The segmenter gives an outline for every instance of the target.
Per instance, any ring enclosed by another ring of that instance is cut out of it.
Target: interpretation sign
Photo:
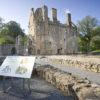
[[[3,63],[0,67],[0,75],[5,76],[17,77],[24,78],[30,78],[31,76],[35,61],[35,57],[33,56],[7,56]]]

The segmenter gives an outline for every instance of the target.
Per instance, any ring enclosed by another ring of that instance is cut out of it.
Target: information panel
[[[3,63],[0,67],[0,75],[5,76],[17,77],[22,78],[30,78],[31,76],[35,61],[35,57],[33,56],[7,56]]]

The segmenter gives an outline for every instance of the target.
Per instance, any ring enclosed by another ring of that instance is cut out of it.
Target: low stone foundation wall
[[[39,75],[38,76],[43,78],[48,82],[55,86],[65,94],[67,95],[71,95],[74,96],[75,100],[100,100],[100,86],[96,85],[97,84],[92,84],[91,82],[86,79],[82,79],[72,75],[72,74],[64,72],[56,68],[51,67],[53,66],[46,65],[44,66],[39,66],[34,69],[35,74]]]
[[[59,64],[63,65],[67,67],[68,66],[82,68],[82,69],[94,72],[100,73],[100,57],[86,56],[53,56],[55,57],[52,56],[50,57],[48,57],[48,62],[52,64]]]

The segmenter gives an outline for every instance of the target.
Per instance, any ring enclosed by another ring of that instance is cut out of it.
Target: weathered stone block
[[[90,100],[88,99],[93,100],[100,100],[100,86],[95,84],[92,84],[89,80],[85,79],[79,78],[68,73],[62,71],[56,68],[45,66],[44,67],[40,66],[41,67],[37,67],[36,69],[39,76],[41,75],[41,77],[42,77],[48,82],[49,82],[54,85],[65,94],[68,95],[72,95],[74,98],[74,100]]]

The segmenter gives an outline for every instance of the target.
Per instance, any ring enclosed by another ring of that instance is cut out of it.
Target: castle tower
[[[67,15],[67,46],[68,50],[67,48],[67,53],[72,54],[72,53],[76,53],[77,51],[77,42],[76,37],[77,39],[76,34],[75,28],[76,26],[72,23],[71,14],[68,10]]]
[[[48,10],[47,6],[44,5],[42,8],[43,18],[44,22],[46,20],[48,20]]]
[[[72,37],[73,37],[72,34],[72,26],[71,15],[70,11],[67,11],[66,16],[67,14],[67,22],[66,23],[67,27],[66,25],[67,31],[67,35],[66,39],[67,37],[67,42],[66,47],[67,45],[66,49],[67,47],[67,52],[69,55],[72,51],[72,40],[73,42]]]
[[[29,26],[29,33],[28,31],[29,35],[34,36],[35,34],[34,30],[35,26],[35,18],[34,14],[35,16],[34,12],[34,8],[31,8],[30,16],[29,19],[29,23],[28,28]]]
[[[71,13],[67,13],[67,26],[68,24],[69,28],[72,28],[72,24],[71,17]]]
[[[52,9],[52,19],[54,22],[57,21],[57,9],[53,8]]]
[[[31,14],[29,20],[29,34],[31,35],[34,42],[35,54],[60,54],[73,53],[74,48],[75,50],[73,43],[75,43],[74,38],[77,38],[75,37],[74,37],[75,33],[73,24],[71,18],[71,13],[68,12],[67,14],[67,18],[65,19],[67,19],[66,24],[60,23],[60,22],[57,18],[57,9],[53,8],[52,8],[51,12],[52,10],[52,20],[49,19],[48,14],[48,7],[44,5],[42,8],[38,8],[34,11],[33,7],[31,10]],[[32,47],[31,44],[30,46]]]
[[[47,45],[48,31],[48,20],[49,22],[48,17],[48,7],[44,5],[42,8],[43,20],[43,24],[44,22],[43,27],[43,31],[40,33],[42,33],[41,36],[41,54],[47,54]]]

